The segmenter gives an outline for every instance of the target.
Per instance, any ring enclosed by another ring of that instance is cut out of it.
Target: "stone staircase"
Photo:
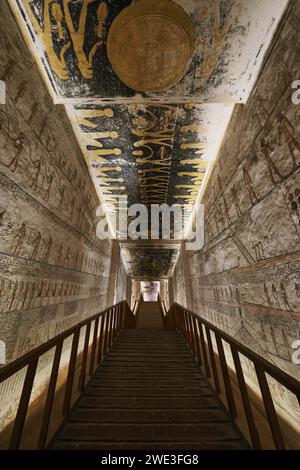
[[[57,435],[51,446],[52,449],[143,450],[203,450],[247,449],[246,445],[214,391],[202,377],[198,367],[184,341],[175,331],[152,329],[130,329],[122,332],[76,405],[67,422]]]

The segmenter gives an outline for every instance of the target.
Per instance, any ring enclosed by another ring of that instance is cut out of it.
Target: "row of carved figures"
[[[218,194],[212,211],[207,222],[208,226],[207,231],[209,238],[213,238],[219,234],[235,220],[243,215],[248,206],[243,209],[241,203],[242,197],[239,197],[245,192],[248,194],[251,206],[259,201],[260,197],[258,193],[258,188],[254,187],[253,179],[250,173],[249,162],[252,164],[252,173],[255,174],[254,166],[260,161],[258,155],[262,155],[267,166],[267,170],[273,185],[275,185],[282,182],[286,176],[281,171],[274,159],[276,151],[283,152],[285,145],[287,150],[291,165],[290,171],[293,172],[300,166],[300,145],[295,127],[288,117],[282,113],[278,113],[276,117],[277,127],[276,128],[277,136],[273,144],[265,137],[261,137],[257,148],[256,140],[253,144],[252,154],[248,162],[241,169],[241,179],[242,187],[235,184],[231,186],[230,190],[226,191],[227,185],[218,175]],[[289,196],[289,201],[293,202],[292,210],[297,213],[298,223],[300,223],[299,208],[296,212],[296,205],[298,206],[297,196],[299,190],[296,188],[295,193]],[[230,209],[232,203],[236,213],[234,217]],[[269,129],[270,125],[269,121],[266,121],[265,126]]]
[[[197,292],[201,299],[206,300],[221,301],[219,300],[231,302],[237,305],[240,305],[244,303],[253,303],[247,301],[247,297],[245,293],[241,292],[239,287],[230,285],[228,286],[197,286]],[[267,283],[263,283],[263,288],[267,306],[273,308],[292,311],[291,303],[283,282],[279,282],[277,286],[274,282],[269,285]],[[296,283],[294,284],[295,297],[300,297],[300,285]]]
[[[38,261],[84,272],[91,274],[97,275],[101,274],[103,267],[103,261],[96,259],[100,255],[91,256],[87,255],[80,249],[75,250],[68,244],[54,242],[52,237],[42,238],[41,232],[29,228],[26,223],[22,223],[15,233],[11,245],[9,253],[16,256],[21,256],[33,261]]]
[[[101,295],[102,287],[94,287],[80,285],[68,282],[44,280],[40,281],[24,280],[14,280],[1,278],[0,283],[0,312],[6,312],[16,310],[24,310],[47,305],[51,305],[94,297]]]
[[[67,219],[71,223],[84,233],[89,235],[91,239],[96,240],[95,230],[93,222],[97,205],[95,196],[94,199],[87,185],[87,174],[80,177],[76,167],[72,172],[69,164],[69,172],[63,172],[63,178],[58,176],[58,172],[50,158],[44,156],[40,156],[36,158],[32,156],[31,144],[24,133],[17,134],[12,131],[7,117],[5,113],[1,110],[0,115],[0,131],[2,135],[0,146],[6,152],[0,152],[2,164],[13,173],[16,173],[27,179],[30,189],[40,196],[51,210],[55,210],[62,213]],[[66,168],[67,156],[62,154],[56,162],[56,167],[61,169]],[[8,147],[14,155],[8,160],[6,156]]]

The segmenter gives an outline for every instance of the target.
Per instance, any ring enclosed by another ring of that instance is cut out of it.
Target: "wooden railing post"
[[[100,364],[102,360],[103,349],[104,333],[105,315],[105,314],[101,316],[101,321],[99,337],[98,344],[97,363],[98,364]]]
[[[83,351],[82,356],[81,368],[81,372],[79,377],[78,388],[81,391],[83,391],[85,386],[86,372],[87,359],[88,355],[89,341],[90,337],[91,323],[88,323],[86,327],[85,338]]]
[[[181,313],[179,307],[177,305],[173,308],[175,308],[175,320],[177,331],[179,331],[181,334],[182,318]]]
[[[200,341],[202,354],[203,361],[205,374],[207,378],[210,378],[211,377],[211,373],[208,361],[206,346],[201,320],[199,320],[198,324],[200,337]]]
[[[63,407],[63,411],[64,415],[67,415],[70,409],[72,396],[73,387],[75,372],[78,346],[80,333],[80,328],[77,328],[74,333],[71,350],[69,365],[66,385],[64,402]]]
[[[123,302],[121,310],[122,314],[122,321],[121,319],[122,325],[122,329],[125,329],[126,327],[126,304],[124,303]]]
[[[256,450],[262,449],[260,438],[256,427],[249,398],[247,387],[245,380],[244,375],[241,364],[238,351],[232,344],[231,347],[231,351],[235,367],[235,369],[239,386],[241,398],[242,400],[246,418],[249,432],[253,448]]]
[[[194,332],[194,326],[192,316],[188,315],[189,321],[190,336],[191,346],[192,352],[195,359],[196,357],[196,344]]]
[[[234,399],[231,383],[227,364],[221,337],[219,335],[215,333],[215,335],[218,351],[221,368],[222,372],[226,395],[228,407],[231,414],[233,418],[237,418],[237,414]]]
[[[196,345],[197,353],[197,361],[200,367],[203,365],[202,356],[201,354],[200,341],[198,327],[198,321],[194,316],[193,318],[194,328]]]
[[[187,330],[188,343],[190,346],[191,350],[193,350],[192,336],[191,327],[190,316],[187,311],[186,309],[185,311],[186,316]]]
[[[109,339],[110,337],[109,345],[109,349],[112,345],[114,336],[114,323],[115,313],[116,307],[113,307],[111,312],[110,314],[111,318],[110,327],[110,334]]]
[[[206,325],[205,324],[205,329],[206,333],[208,348],[209,352],[210,360],[213,376],[215,387],[217,393],[220,394],[220,386],[217,369],[216,365],[215,356],[212,343],[210,330],[208,326]]]
[[[62,350],[63,344],[63,340],[60,340],[55,348],[55,352],[54,357],[48,389],[44,412],[43,413],[42,423],[39,435],[38,444],[38,449],[43,450],[47,443],[48,434],[50,421],[53,405],[56,386],[57,381]]]
[[[9,450],[18,450],[20,445],[21,440],[26,417],[31,394],[36,373],[39,358],[34,358],[28,365],[28,366],[23,386],[19,404],[17,412],[9,445]]]
[[[119,335],[122,329],[122,305],[119,305],[118,310],[118,318],[117,322],[118,326],[118,335]]]
[[[184,308],[183,313],[184,330],[185,331],[183,331],[186,343],[189,344],[189,340],[188,325],[187,314],[185,309]]]
[[[111,347],[113,343],[114,333],[114,323],[115,313],[116,307],[113,307],[110,315],[111,315],[110,332],[110,337],[109,348]]]
[[[283,438],[275,408],[273,402],[269,387],[264,370],[257,364],[255,364],[255,369],[263,400],[265,408],[268,418],[276,450],[285,450],[285,446]]]
[[[104,329],[103,336],[104,334],[103,341],[102,357],[103,359],[106,355],[108,340],[108,331],[109,315],[109,311],[107,311],[105,315],[105,320]]]
[[[97,345],[98,333],[99,322],[99,318],[98,317],[95,321],[94,327],[93,338],[91,354],[90,361],[89,373],[90,377],[94,372],[95,360],[96,349]]]

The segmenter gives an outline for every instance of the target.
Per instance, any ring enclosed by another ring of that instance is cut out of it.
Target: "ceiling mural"
[[[113,21],[123,9],[135,2],[126,0],[8,0],[23,27],[24,32],[39,64],[51,85],[52,93],[58,103],[73,99],[114,99],[136,100],[136,93],[121,82],[115,74],[107,56],[107,36]],[[140,96],[171,101],[195,99],[199,101],[245,102],[251,90],[271,38],[276,28],[278,20],[283,13],[287,0],[213,0],[177,0],[176,4],[180,5],[192,21],[196,40],[194,53],[183,79],[176,85],[163,93],[155,94],[141,94]],[[136,55],[136,48],[132,49],[132,55]]]
[[[147,280],[166,279],[171,276],[172,276],[174,267],[176,264],[179,257],[181,245],[180,244],[160,243],[154,243],[154,241],[142,241],[136,245],[132,243],[125,243],[121,244],[121,252],[125,267],[132,278],[139,280],[144,280],[146,275]]]
[[[159,204],[194,205],[200,201],[227,127],[235,104],[246,102],[258,76],[260,69],[288,0],[178,0],[174,3],[169,0],[8,0],[29,47],[35,59],[54,102],[64,104],[86,161],[100,200],[109,222],[119,209],[118,200],[119,196],[128,196],[128,203]],[[182,244],[169,243],[153,244],[144,242],[138,245],[122,243],[122,254],[128,274],[138,279],[159,279],[172,275]],[[158,34],[162,28],[159,24],[164,25],[164,35]],[[179,36],[183,45],[177,44]]]
[[[148,206],[152,203],[184,206],[194,204],[204,181],[207,172],[211,166],[221,142],[233,109],[232,105],[207,105],[131,104],[107,106],[89,105],[70,107],[68,111],[80,141],[96,186],[108,212],[111,205],[120,196],[127,195],[129,204],[140,202]]]

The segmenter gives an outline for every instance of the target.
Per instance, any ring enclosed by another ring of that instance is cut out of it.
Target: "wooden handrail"
[[[158,300],[160,307],[161,310],[163,315],[163,318],[164,320],[167,314],[167,309],[165,303],[161,298],[160,294],[158,294]]]
[[[300,405],[300,382],[260,356],[235,339],[200,316],[178,304],[174,303],[170,308],[165,318],[165,324],[167,328],[178,330],[190,347],[206,378],[213,378],[213,382],[216,392],[220,395],[220,387],[216,364],[216,355],[218,356],[221,369],[228,408],[233,419],[237,418],[237,411],[229,373],[227,359],[223,345],[223,341],[229,345],[232,355],[236,375],[249,432],[253,448],[262,449],[260,438],[256,428],[248,393],[247,387],[240,359],[239,352],[253,363],[256,373],[261,394],[276,450],[285,449],[285,445],[276,410],[273,401],[266,375],[270,376],[294,394]],[[217,353],[213,351],[211,332],[215,334]],[[207,340],[203,337],[205,332]],[[209,365],[208,358],[211,360]]]
[[[115,305],[79,323],[7,365],[0,368],[0,383],[13,376],[22,369],[27,368],[24,382],[16,415],[13,426],[8,449],[13,450],[19,449],[29,405],[39,360],[42,355],[54,348],[55,349],[45,403],[42,414],[42,421],[38,441],[38,449],[44,449],[47,443],[52,410],[55,399],[55,393],[64,341],[72,336],[71,352],[67,370],[67,375],[63,406],[63,413],[66,418],[72,408],[72,394],[74,390],[74,382],[80,335],[82,328],[86,327],[81,366],[78,385],[78,390],[81,395],[87,384],[87,377],[92,377],[96,368],[102,361],[116,338],[123,328],[134,328],[136,319],[125,300]],[[91,348],[89,369],[87,363],[91,327],[94,322],[94,328]]]

